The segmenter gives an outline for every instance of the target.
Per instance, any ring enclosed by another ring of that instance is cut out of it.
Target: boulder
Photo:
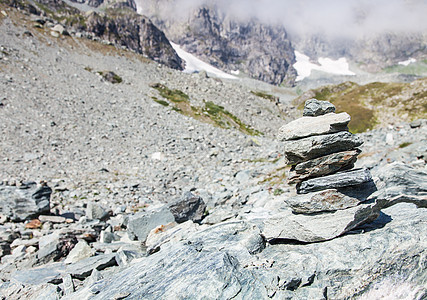
[[[158,226],[167,224],[175,221],[175,217],[167,207],[168,206],[156,206],[151,208],[146,211],[137,213],[134,215],[129,217],[128,224],[128,231],[136,236],[139,241],[144,243],[150,231]]]
[[[286,141],[284,144],[284,150],[285,154],[288,159],[290,164],[295,164],[334,153],[351,150],[363,144],[363,143],[359,137],[348,132],[347,131],[317,136],[312,136],[297,140]]]
[[[50,198],[52,191],[52,189],[46,185],[39,186],[34,182],[30,182],[18,187],[14,186],[10,186],[0,185],[0,213],[8,217],[12,221],[22,221],[36,218],[41,214],[49,214],[50,206]]]
[[[277,140],[282,141],[295,140],[311,136],[321,135],[343,131],[347,131],[348,130],[347,126],[350,121],[350,117],[347,113],[343,112],[338,114],[330,113],[316,117],[303,117],[295,120],[283,126],[279,130]]]
[[[367,183],[372,182],[372,178],[369,170],[365,168],[363,169],[356,169],[348,171],[340,172],[335,174],[322,177],[315,178],[309,179],[298,184],[296,188],[297,188],[297,193],[301,194],[305,194],[310,192],[314,192],[328,189],[341,188],[351,186],[358,186]]]
[[[190,192],[185,192],[181,198],[177,199],[169,205],[169,210],[173,215],[177,223],[181,223],[186,221],[191,220],[195,222],[200,222],[204,216],[204,212],[206,208],[206,205],[202,198],[193,194]]]
[[[306,101],[304,106],[303,115],[304,116],[310,116],[314,117],[324,115],[328,113],[335,112],[335,106],[331,103],[327,101],[321,101],[313,98]]]

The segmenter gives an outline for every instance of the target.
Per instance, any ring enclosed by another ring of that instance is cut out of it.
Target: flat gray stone
[[[298,214],[294,214],[289,210],[281,212],[263,221],[262,233],[267,241],[282,240],[289,240],[309,243],[330,240],[339,236],[353,229],[362,224],[375,220],[379,215],[379,207],[374,204],[361,204],[357,206],[329,213],[323,213],[312,215]]]
[[[314,213],[335,211],[344,209],[356,206],[366,199],[362,200],[354,197],[349,196],[334,189],[328,189],[319,192],[304,194],[289,198],[284,201],[291,207],[291,208],[294,213],[312,214]]]
[[[26,285],[38,285],[48,283],[50,282],[55,283],[59,283],[61,280],[61,275],[65,270],[65,266],[62,262],[53,263],[44,265],[43,266],[30,269],[17,271],[12,274],[11,281],[13,282],[20,283]]]
[[[21,187],[0,185],[0,213],[8,217],[12,221],[22,221],[36,218],[41,214],[46,213],[46,214],[50,213],[50,197],[52,192],[51,188],[45,185],[43,186],[37,186],[36,182],[31,182],[22,185]]]
[[[335,106],[331,103],[327,101],[323,101],[319,100],[313,98],[306,101],[304,106],[303,115],[304,116],[318,116],[333,112],[335,112]]]
[[[354,170],[346,171],[327,176],[309,179],[298,184],[296,188],[299,194],[305,194],[310,192],[314,192],[329,189],[340,188],[352,186],[356,186],[367,183],[372,182],[372,177],[370,171],[367,169],[356,169]]]
[[[141,212],[129,217],[128,224],[128,230],[132,233],[137,237],[139,241],[144,243],[150,231],[158,226],[167,224],[175,221],[175,217],[171,212],[166,206],[156,206],[158,207],[153,207],[148,210],[144,212]]]
[[[341,171],[353,168],[355,161],[356,163],[357,157],[361,151],[358,149],[346,151],[335,153],[317,158],[295,165],[291,170],[288,177],[288,183],[291,184],[298,183],[309,178],[319,177],[335,173]]]
[[[330,113],[316,117],[310,117],[308,116],[297,119],[283,126],[279,129],[277,137],[279,141],[284,141],[300,139],[305,137],[328,134],[348,130],[347,126],[350,121],[350,115],[344,112],[338,114]]]
[[[104,269],[108,267],[117,265],[115,258],[115,253],[110,254],[104,254],[91,257],[81,260],[78,263],[66,265],[65,273],[70,273],[73,278],[81,279],[82,280],[91,275],[92,272],[95,268],[99,271]]]
[[[317,136],[312,136],[297,140],[287,141],[284,144],[284,152],[290,164],[296,164],[316,158],[338,152],[346,151],[354,149],[363,144],[362,140],[357,136],[345,131],[336,133]]]

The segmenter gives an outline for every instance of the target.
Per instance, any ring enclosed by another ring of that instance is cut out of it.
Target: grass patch
[[[399,148],[403,148],[407,147],[413,143],[410,142],[405,142],[401,144],[400,143]]]
[[[420,61],[413,63],[412,63],[407,66],[399,65],[395,65],[387,67],[383,69],[383,72],[388,73],[395,73],[411,75],[425,76],[427,73],[427,60],[422,60],[424,61]]]
[[[159,91],[159,92],[162,97],[167,99],[173,102],[178,102],[189,101],[189,96],[183,92],[179,90],[175,89],[175,90],[168,89],[165,85],[158,83],[155,84],[151,85],[151,87]]]
[[[163,100],[159,100],[158,98],[154,97],[152,97],[153,100],[158,103],[161,104],[161,105],[166,107],[170,105],[169,104],[167,101]]]
[[[251,91],[252,94],[256,96],[270,101],[275,103],[279,101],[279,97],[274,96],[266,93],[265,92],[257,91]]]
[[[351,118],[349,125],[349,130],[353,133],[360,133],[374,128],[379,124],[383,125],[390,121],[390,116],[394,116],[394,118],[402,118],[402,121],[409,122],[418,118],[425,118],[427,111],[427,91],[425,88],[427,78],[423,78],[410,83],[393,83],[373,82],[362,86],[352,82],[346,82],[336,85],[331,85],[308,91],[301,96],[295,99],[294,102],[298,109],[303,109],[305,101],[311,98],[329,101],[336,106],[336,112],[346,112],[350,114]]]
[[[176,89],[172,90],[160,83],[149,85],[160,93],[159,94],[166,100],[160,100],[154,97],[153,100],[165,106],[171,104],[173,110],[185,115],[206,123],[209,123],[219,127],[228,129],[235,128],[249,135],[261,135],[262,133],[245,124],[238,118],[228,111],[222,106],[216,104],[210,101],[205,102],[203,107],[192,106],[188,95],[181,91]]]

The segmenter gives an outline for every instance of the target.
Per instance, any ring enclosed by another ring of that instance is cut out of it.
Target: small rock
[[[87,204],[86,213],[86,217],[89,219],[93,220],[97,219],[100,220],[104,220],[108,219],[109,215],[107,211],[100,205],[94,202],[90,202]]]
[[[201,197],[195,195],[190,192],[185,192],[181,198],[177,199],[169,205],[169,210],[173,215],[177,223],[181,223],[186,221],[191,220],[195,222],[200,222],[204,216],[204,212],[206,208],[206,205]]]
[[[41,221],[37,219],[34,219],[29,222],[25,224],[25,228],[30,229],[38,229],[42,227],[42,223]]]
[[[321,101],[313,98],[306,101],[305,104],[303,112],[303,116],[318,116],[333,112],[335,112],[335,106],[331,103],[327,101]]]
[[[72,264],[89,257],[93,256],[94,252],[94,250],[90,247],[86,241],[82,240],[81,239],[74,247],[70,252],[64,261],[65,264]]]
[[[102,270],[108,267],[117,265],[115,258],[115,254],[103,254],[84,259],[74,264],[70,264],[66,266],[66,272],[70,274],[74,278],[82,280],[91,275],[94,269]]]
[[[61,24],[58,24],[56,25],[52,28],[50,29],[54,32],[58,32],[56,33],[63,34],[65,30],[65,29]]]
[[[41,215],[37,218],[42,222],[60,223],[62,223],[66,222],[66,218],[61,216],[42,215]]]
[[[120,267],[124,267],[130,264],[130,263],[133,259],[141,257],[141,253],[136,252],[134,251],[124,250],[120,250],[116,252],[116,254],[115,258],[117,263]]]

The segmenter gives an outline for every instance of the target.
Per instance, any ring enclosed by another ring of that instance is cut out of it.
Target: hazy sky
[[[427,32],[427,0],[209,0],[172,0],[176,5],[167,5],[171,13],[182,15],[199,5],[216,3],[226,12],[241,18],[250,18],[255,17],[265,22],[283,23],[290,34],[316,33],[320,32],[335,36],[355,36],[363,34],[376,33],[383,31],[406,31]],[[138,0],[139,7],[143,7],[144,0]]]

